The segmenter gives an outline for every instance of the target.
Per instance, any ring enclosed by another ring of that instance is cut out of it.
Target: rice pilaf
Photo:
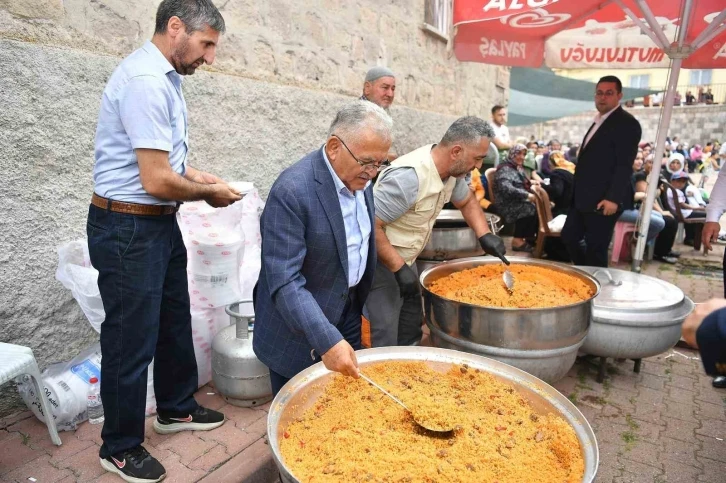
[[[592,288],[576,276],[548,268],[531,265],[512,265],[507,268],[514,274],[515,284],[513,292],[509,293],[501,279],[505,266],[498,264],[488,264],[450,274],[431,283],[427,288],[433,293],[450,300],[488,307],[517,308],[543,308],[569,305],[589,299],[594,293]]]
[[[513,386],[483,371],[463,365],[454,365],[445,373],[438,372],[421,362],[389,361],[364,366],[363,372],[396,396],[414,412],[434,410],[435,416],[456,425],[456,430],[447,437],[435,436],[416,425],[404,409],[364,381],[338,375],[326,386],[323,393],[309,409],[285,428],[279,443],[282,457],[294,476],[301,482],[509,482],[573,483],[581,481],[584,473],[584,462],[579,441],[573,428],[556,414],[537,414]]]

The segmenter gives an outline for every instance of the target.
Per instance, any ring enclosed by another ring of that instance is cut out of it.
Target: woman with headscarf
[[[515,224],[512,246],[513,251],[531,252],[534,248],[527,240],[535,237],[538,229],[538,225],[534,194],[530,191],[531,185],[539,182],[528,179],[523,166],[527,149],[523,144],[516,144],[509,151],[506,161],[497,165],[492,187],[498,212],[503,218],[506,224]]]

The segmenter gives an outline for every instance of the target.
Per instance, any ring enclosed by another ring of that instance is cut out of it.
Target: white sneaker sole
[[[208,431],[221,426],[226,421],[224,420],[217,423],[196,423],[192,422],[188,423],[182,423],[182,422],[165,425],[160,424],[156,418],[153,425],[155,431],[159,434],[169,434],[184,431]]]
[[[166,473],[157,479],[146,479],[136,478],[129,476],[125,474],[114,465],[110,462],[100,457],[100,464],[106,471],[117,474],[120,477],[127,482],[132,483],[154,483],[158,482],[162,480],[166,477]]]

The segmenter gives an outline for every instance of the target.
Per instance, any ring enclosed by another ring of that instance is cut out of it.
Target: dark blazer
[[[585,146],[584,141],[587,137],[587,132],[583,141],[583,146],[580,151],[574,177],[574,207],[581,212],[594,212],[598,203],[604,199],[619,204],[620,210],[632,208],[633,199],[629,196],[633,162],[636,156],[642,132],[640,124],[631,114],[619,107],[612,112]]]
[[[310,352],[314,349],[319,357],[343,338],[337,328],[349,295],[346,233],[336,188],[320,149],[309,154],[282,172],[272,187],[261,218],[262,249],[261,258],[262,265],[255,296],[255,324],[253,347],[258,358],[272,370],[288,378],[293,376],[314,362]],[[369,293],[376,264],[374,209],[372,186],[368,186],[364,194],[372,227],[366,269],[357,287],[356,299],[361,305],[354,310],[360,310]]]
[[[706,372],[711,375],[726,375],[726,309],[720,309],[706,316],[696,333],[696,338],[704,368]]]

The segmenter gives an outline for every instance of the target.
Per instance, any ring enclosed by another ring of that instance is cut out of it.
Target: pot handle
[[[230,325],[236,324],[236,339],[249,339],[249,324],[254,321],[254,313],[251,315],[245,315],[239,312],[239,306],[242,304],[252,304],[253,300],[241,300],[225,307],[225,311],[230,317]]]
[[[618,280],[616,281],[608,270],[604,268],[601,268],[592,273],[593,277],[597,278],[597,274],[599,273],[603,273],[607,276],[608,280],[608,281],[611,285],[618,286],[622,285],[622,281]]]

